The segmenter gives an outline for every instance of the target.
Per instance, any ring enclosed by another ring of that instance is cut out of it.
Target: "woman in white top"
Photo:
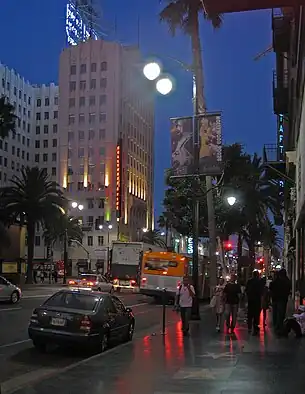
[[[223,278],[220,278],[218,285],[216,286],[214,291],[215,303],[216,324],[216,328],[217,332],[220,332],[221,323],[222,319],[222,316],[224,312],[225,306],[224,294],[225,282]]]

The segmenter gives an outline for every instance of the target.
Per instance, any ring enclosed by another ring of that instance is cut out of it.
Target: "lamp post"
[[[107,269],[109,272],[110,262],[110,230],[112,230],[113,226],[111,223],[109,223],[106,225],[107,233]],[[103,230],[104,226],[103,225],[99,225],[99,229],[102,230]]]

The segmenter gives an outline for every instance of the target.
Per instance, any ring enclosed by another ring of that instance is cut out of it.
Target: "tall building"
[[[71,46],[63,51],[60,58],[59,83],[59,143],[60,165],[59,181],[71,202],[75,201],[84,207],[81,213],[81,218],[86,234],[83,243],[90,253],[91,261],[106,258],[106,248],[113,239],[137,239],[139,232],[144,228],[153,228],[153,158],[154,120],[153,90],[148,82],[141,75],[141,59],[138,49],[134,47],[125,47],[119,44],[100,40],[90,40],[75,46]],[[71,215],[77,215],[76,211],[71,211]]]

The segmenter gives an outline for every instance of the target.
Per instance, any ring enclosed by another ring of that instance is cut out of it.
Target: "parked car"
[[[114,291],[114,287],[112,283],[104,276],[100,274],[84,273],[82,274],[81,274],[79,278],[75,279],[70,279],[68,282],[69,287],[76,289],[80,288],[86,290],[88,290],[93,291],[91,290],[113,293]]]
[[[20,301],[22,293],[20,288],[13,284],[5,278],[2,276],[0,276],[0,301],[8,301],[14,304],[18,303]]]
[[[41,351],[46,351],[49,344],[54,344],[60,346],[80,345],[94,350],[105,351],[111,342],[126,341],[132,340],[135,324],[135,319],[133,314],[131,308],[127,307],[116,297],[107,293],[96,292],[94,291],[64,289],[54,294],[39,307],[33,310],[28,329],[29,336],[32,340],[35,347]]]

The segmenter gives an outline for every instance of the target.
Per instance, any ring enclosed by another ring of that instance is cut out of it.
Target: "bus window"
[[[145,264],[145,269],[150,270],[158,271],[162,271],[166,270],[170,267],[171,268],[176,268],[178,265],[178,263],[174,261],[170,261],[154,260],[147,260]]]

